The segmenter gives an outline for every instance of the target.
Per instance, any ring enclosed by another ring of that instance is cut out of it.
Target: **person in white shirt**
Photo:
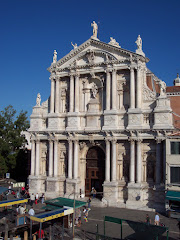
[[[156,211],[155,217],[155,221],[154,219],[155,225],[159,226],[160,219],[158,213]]]
[[[30,196],[31,202],[31,206],[32,206],[35,200],[35,196],[33,192]]]
[[[25,208],[22,206],[21,205],[19,212],[21,215],[24,214],[25,214]]]
[[[35,215],[35,211],[34,211],[33,207],[31,207],[28,213],[30,216],[34,216]]]

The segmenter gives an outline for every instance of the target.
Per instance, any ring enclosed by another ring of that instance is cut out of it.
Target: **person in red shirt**
[[[39,231],[35,232],[35,234],[38,234],[38,239],[43,239],[44,237],[44,232],[41,228],[41,232],[40,233],[40,228]]]

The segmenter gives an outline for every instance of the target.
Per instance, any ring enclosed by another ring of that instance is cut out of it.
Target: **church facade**
[[[137,46],[136,53],[121,48],[114,38],[110,38],[110,43],[104,43],[97,38],[97,25],[93,21],[93,36],[85,42],[79,46],[73,45],[74,49],[61,59],[57,61],[57,52],[54,50],[53,62],[49,68],[51,84],[51,91],[50,98],[41,104],[41,97],[39,93],[31,117],[30,129],[32,149],[31,154],[31,173],[29,180],[31,193],[45,193],[47,198],[53,198],[58,196],[73,197],[74,189],[77,197],[89,196],[93,187],[97,190],[97,195],[105,205],[121,207],[147,209],[160,207],[164,206],[165,192],[166,153],[165,146],[166,136],[174,130],[173,124],[172,111],[166,92],[166,84],[155,76],[146,66],[149,60],[145,55],[142,49],[142,41],[139,35],[136,42]]]

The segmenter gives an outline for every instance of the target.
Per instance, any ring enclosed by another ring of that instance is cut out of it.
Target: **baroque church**
[[[57,53],[55,49],[52,64],[48,69],[50,73],[51,89],[50,97],[45,102],[41,103],[41,97],[39,93],[31,116],[30,129],[32,149],[31,154],[31,173],[29,177],[30,193],[45,193],[46,198],[54,198],[59,196],[72,198],[75,190],[76,198],[89,197],[94,186],[98,197],[103,205],[143,209],[160,208],[164,206],[165,196],[165,181],[166,155],[165,142],[167,134],[171,133],[174,128],[173,123],[172,110],[170,106],[170,100],[166,93],[166,84],[151,72],[147,67],[149,60],[145,55],[142,49],[142,40],[139,34],[136,42],[137,48],[135,52],[123,49],[115,39],[111,37],[109,43],[104,43],[97,38],[98,25],[93,21],[93,35],[85,42],[79,46],[73,44],[73,49],[61,59],[57,61]]]

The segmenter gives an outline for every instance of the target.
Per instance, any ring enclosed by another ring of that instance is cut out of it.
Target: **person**
[[[16,193],[16,198],[20,198],[20,193],[18,189]]]
[[[85,222],[88,222],[88,218],[87,220],[88,215],[88,211],[86,207],[83,209],[84,217]]]
[[[94,187],[92,189],[93,198],[97,197],[96,196],[96,191]]]
[[[25,214],[26,210],[25,207],[21,206],[19,211],[20,215],[21,215]]]
[[[88,204],[88,208],[90,211],[91,203],[91,198],[90,196],[87,202]]]
[[[39,231],[35,232],[35,234],[38,234],[38,239],[43,239],[44,237],[44,232],[42,228],[40,232],[40,228]]]
[[[80,227],[81,225],[81,211],[82,210],[78,209],[78,222],[77,226]]]
[[[9,185],[8,190],[8,194],[7,195],[11,194],[11,185]]]
[[[160,220],[158,213],[156,211],[155,217],[155,221],[154,219],[155,225],[159,226]]]
[[[31,202],[31,206],[32,206],[35,200],[35,196],[33,192],[30,196]]]
[[[146,221],[145,221],[148,225],[151,224],[151,220],[148,214],[146,214]]]
[[[30,216],[34,216],[35,214],[35,212],[32,206],[31,207],[28,213]]]
[[[36,193],[35,198],[35,204],[39,203],[38,202],[39,197],[38,193]]]
[[[44,204],[45,197],[43,192],[42,194],[41,199],[42,204]]]

